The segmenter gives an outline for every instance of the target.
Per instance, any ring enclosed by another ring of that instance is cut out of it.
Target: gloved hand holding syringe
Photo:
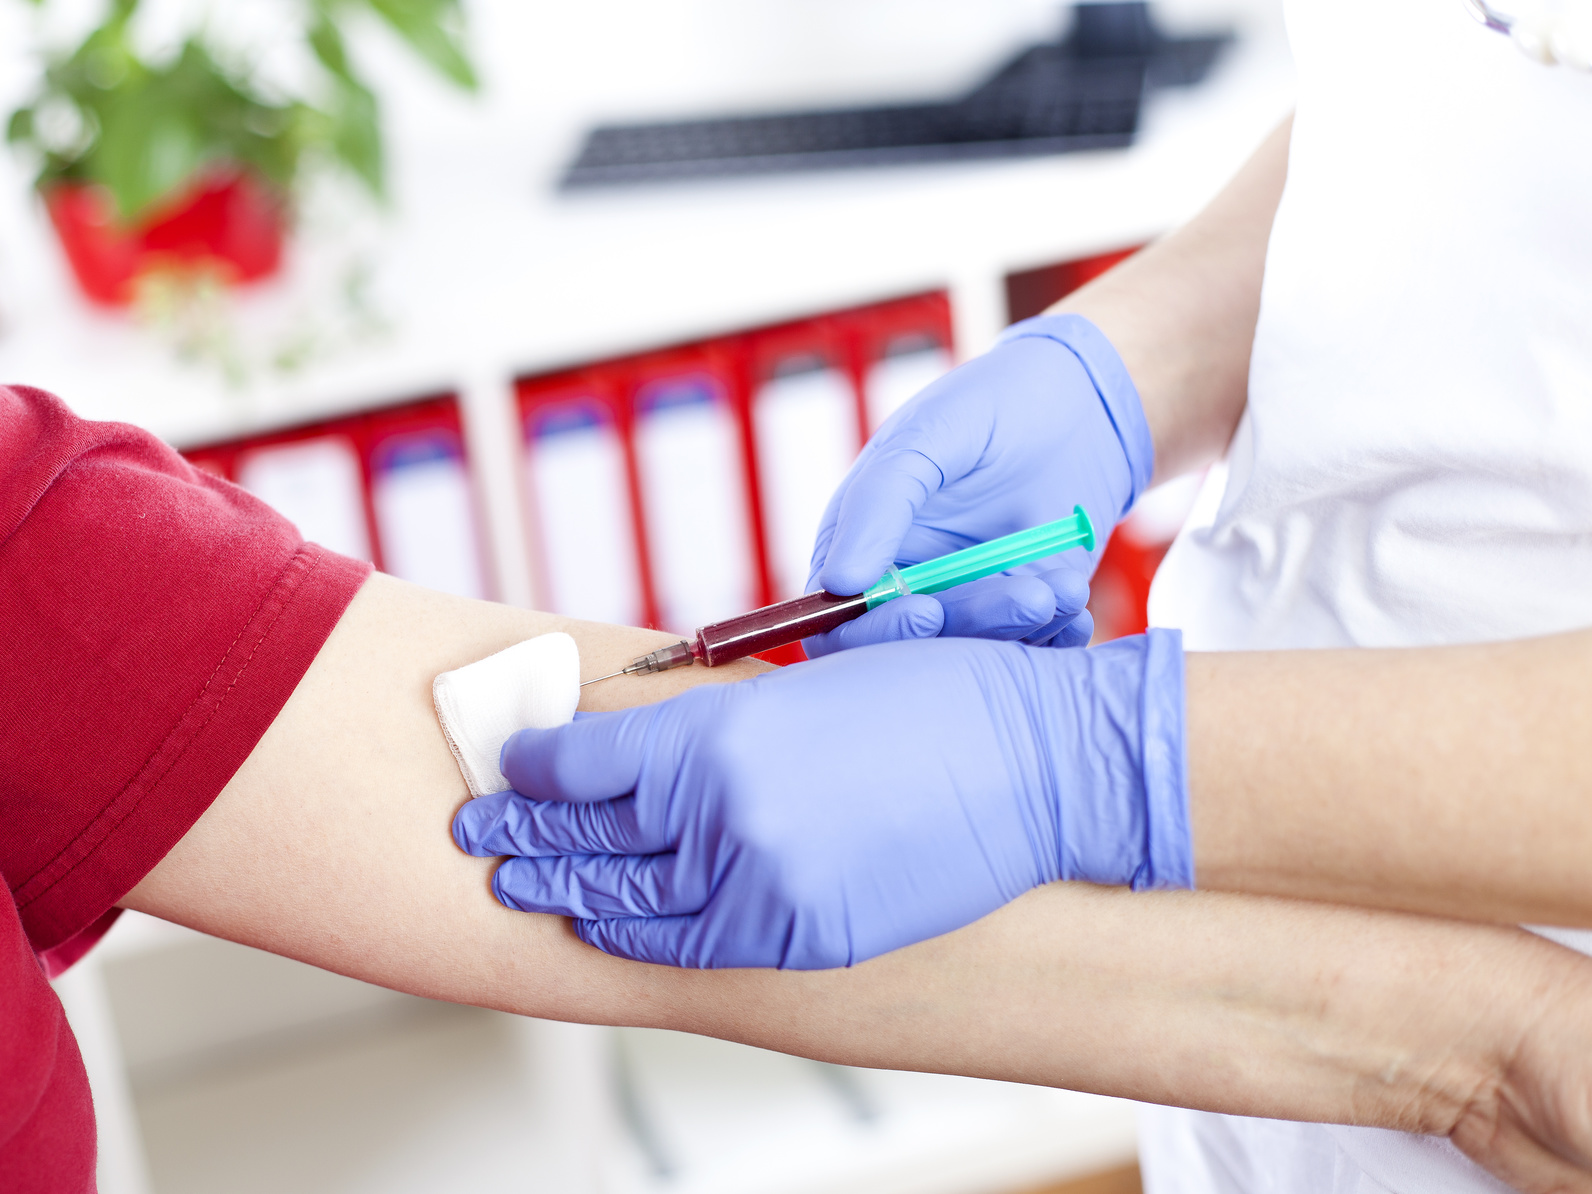
[[[902,569],[891,567],[883,578],[863,593],[844,597],[820,590],[697,629],[694,641],[685,640],[639,657],[620,671],[584,682],[588,684],[620,676],[649,674],[699,662],[711,667],[782,646],[831,630],[895,598],[912,594],[933,594],[1077,547],[1093,550],[1095,534],[1086,511],[1077,505],[1072,515],[1047,524],[1014,533]]]

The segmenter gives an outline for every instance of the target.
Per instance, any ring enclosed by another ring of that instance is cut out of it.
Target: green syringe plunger
[[[1032,562],[1074,547],[1092,550],[1095,544],[1093,527],[1083,507],[1075,506],[1073,515],[1056,521],[1008,535],[902,569],[891,568],[881,580],[864,594],[869,611],[889,600],[912,593],[931,594]]]

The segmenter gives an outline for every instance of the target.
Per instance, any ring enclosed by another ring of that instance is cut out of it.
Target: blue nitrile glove
[[[810,658],[866,643],[939,634],[1017,639],[1039,645],[1075,646],[1087,642],[1094,626],[1085,610],[1089,579],[1110,532],[1148,484],[1153,470],[1153,445],[1134,382],[1104,334],[1080,315],[1054,315],[1032,318],[1009,327],[996,347],[929,386],[889,419],[870,441],[829,503],[819,528],[809,586],[845,595],[866,590],[893,564],[911,564],[1063,517],[1082,504],[1096,527],[1098,545],[1088,557],[1078,550],[938,594],[899,599],[804,644]]]
[[[557,729],[520,731],[502,749],[502,771],[517,790],[473,799],[455,816],[454,837],[463,850],[479,856],[513,855],[497,869],[492,890],[510,908],[574,916],[581,938],[614,955],[681,966],[822,968],[848,965],[970,923],[1038,885],[1064,878],[1143,888],[1191,886],[1193,866],[1185,780],[1183,659],[1177,631],[1158,630],[1082,651],[1053,651],[971,638],[889,643],[841,653],[734,684],[704,686],[656,705],[582,717]]]

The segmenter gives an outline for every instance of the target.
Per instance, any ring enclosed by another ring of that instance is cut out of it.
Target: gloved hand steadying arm
[[[1193,864],[1186,798],[1182,652],[1176,631],[1154,631],[1085,651],[1052,651],[974,639],[881,644],[732,684],[705,686],[660,704],[582,717],[560,729],[520,731],[504,745],[501,769],[517,790],[471,800],[455,816],[454,838],[471,855],[513,855],[498,868],[492,890],[510,908],[573,916],[581,938],[605,951],[638,960],[693,967],[773,966],[806,969],[848,965],[970,923],[1036,886],[1061,878],[1146,887],[1191,886]]]
[[[900,599],[805,644],[809,657],[889,639],[950,635],[1018,639],[1037,645],[1081,646],[1093,632],[1087,611],[1088,579],[1110,532],[1150,481],[1154,451],[1135,385],[1105,335],[1080,315],[1055,315],[1026,320],[1008,329],[998,346],[935,382],[889,419],[871,440],[831,500],[819,528],[809,588],[850,595],[875,583],[890,564],[910,564],[1063,517],[1082,504],[1096,528],[1099,543],[1086,566],[1058,557],[938,594]]]

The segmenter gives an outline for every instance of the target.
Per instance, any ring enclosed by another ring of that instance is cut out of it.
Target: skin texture
[[[123,904],[346,974],[418,994],[554,1018],[680,1028],[840,1062],[1027,1081],[1247,1114],[1354,1122],[1448,1134],[1521,1189],[1592,1191],[1584,1166],[1592,1149],[1592,962],[1519,931],[1272,899],[1193,893],[1144,895],[1067,883],[1038,890],[968,928],[844,971],[682,971],[613,959],[579,942],[562,919],[506,911],[486,890],[492,863],[455,850],[447,828],[466,791],[429,705],[432,676],[548,629],[568,629],[581,645],[583,675],[599,675],[667,638],[656,633],[587,624],[440,595],[378,575],[369,580],[272,727],[208,812]],[[685,670],[585,689],[589,707],[657,699],[686,685],[750,674],[753,666]]]

